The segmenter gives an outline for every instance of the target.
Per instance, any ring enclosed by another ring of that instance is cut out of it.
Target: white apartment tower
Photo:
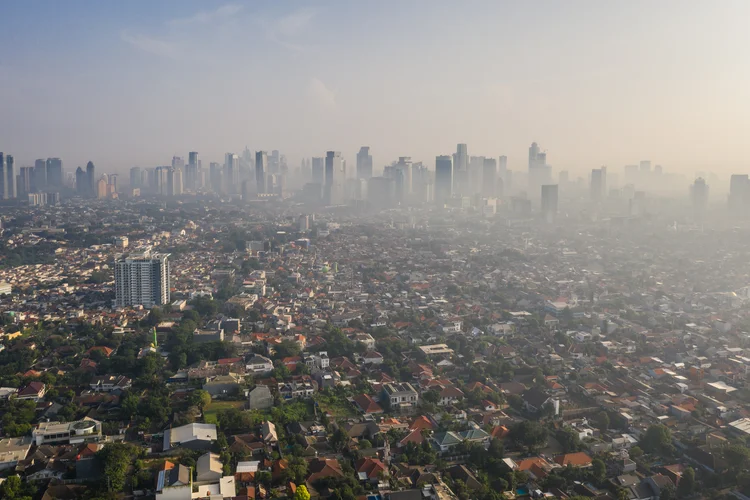
[[[121,307],[141,305],[147,309],[157,305],[169,304],[170,300],[170,271],[168,258],[169,254],[151,252],[151,248],[143,252],[117,256],[115,263],[115,280],[116,296],[115,303],[116,307]]]

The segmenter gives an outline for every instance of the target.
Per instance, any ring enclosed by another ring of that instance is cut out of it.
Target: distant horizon
[[[750,36],[743,22],[750,16],[750,3],[734,0],[714,4],[671,1],[585,4],[480,2],[380,3],[373,5],[333,1],[302,5],[263,1],[252,3],[190,0],[117,4],[43,0],[35,3],[0,3],[5,28],[0,33],[0,104],[7,119],[0,121],[0,150],[15,157],[18,166],[32,165],[36,158],[60,157],[68,171],[91,160],[103,171],[126,173],[130,167],[155,167],[197,149],[205,163],[223,160],[223,153],[279,149],[293,168],[303,159],[337,150],[351,163],[361,145],[371,146],[376,172],[402,155],[434,168],[435,156],[454,153],[456,143],[467,143],[470,156],[507,156],[509,170],[525,171],[527,146],[534,140],[547,152],[554,171],[582,175],[603,165],[617,171],[644,158],[691,179],[700,171],[724,176],[750,172],[745,146],[750,116],[742,102],[750,102],[750,62],[744,55]]]

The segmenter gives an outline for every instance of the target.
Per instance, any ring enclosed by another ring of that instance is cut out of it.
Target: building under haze
[[[337,205],[343,203],[343,193],[345,174],[344,164],[340,152],[336,151],[328,151],[325,160],[325,177],[323,193],[325,203],[329,205]]]
[[[256,190],[258,194],[262,194],[266,192],[266,174],[268,170],[268,156],[266,151],[257,151],[255,157],[255,170]]]
[[[541,185],[541,211],[542,217],[546,222],[551,223],[556,219],[558,210],[558,185]]]
[[[198,152],[189,152],[188,159],[188,163],[185,168],[184,175],[184,185],[185,189],[192,192],[196,192],[199,186],[199,167]]]
[[[590,192],[591,200],[595,202],[601,202],[604,198],[606,191],[606,167],[602,167],[598,169],[592,169],[590,181]]]
[[[372,177],[373,171],[373,161],[369,146],[363,146],[357,154],[356,165],[356,174],[358,179],[368,179]]]
[[[312,183],[320,184],[322,187],[325,183],[325,158],[321,157],[313,157],[311,160],[311,177]]]
[[[467,195],[469,186],[469,176],[468,172],[469,166],[469,160],[467,144],[459,143],[457,145],[457,149],[453,156],[453,193],[460,195]]]
[[[435,192],[434,197],[437,204],[441,206],[445,205],[451,199],[453,192],[453,164],[452,157],[447,155],[436,156],[435,171]]]
[[[61,158],[48,158],[46,161],[46,187],[54,189],[61,189],[64,185],[64,174],[62,162]]]
[[[7,200],[16,198],[16,185],[14,161],[13,156],[3,154],[5,153],[0,152],[0,199]]]
[[[170,275],[169,254],[155,253],[151,249],[144,252],[118,256],[115,261],[115,290],[116,294],[115,307],[141,306],[148,308],[158,305],[168,304],[170,300]]]
[[[730,209],[738,210],[746,208],[750,203],[750,181],[747,174],[733,174],[730,179],[730,187],[728,200]]]
[[[98,179],[96,176],[96,170],[95,166],[92,161],[88,161],[86,168],[86,178],[89,190],[88,195],[91,196],[96,196],[96,186]]]
[[[497,190],[497,164],[495,158],[485,158],[483,164],[481,187],[482,196],[485,198],[495,197]]]
[[[709,188],[706,182],[702,177],[698,177],[693,184],[690,191],[692,205],[695,210],[701,212],[705,210],[708,202]]]

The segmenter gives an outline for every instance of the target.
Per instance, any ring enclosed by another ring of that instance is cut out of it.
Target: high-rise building
[[[343,198],[344,194],[343,190],[345,177],[345,166],[340,152],[336,151],[328,151],[325,160],[324,201],[330,205],[338,205],[344,202]]]
[[[372,177],[373,165],[373,161],[372,156],[369,151],[371,149],[367,146],[363,146],[357,154],[356,163],[356,174],[358,179],[368,179]]]
[[[184,183],[185,187],[188,191],[195,192],[198,188],[198,152],[189,152],[188,158],[188,162],[187,166],[185,170]]]
[[[6,161],[4,153],[0,152],[0,200],[4,200],[7,199],[6,178],[5,170],[6,168]]]
[[[87,196],[90,189],[86,172],[79,166],[76,170],[75,175],[75,183],[76,191],[79,196]]]
[[[311,163],[311,174],[312,182],[320,184],[321,186],[325,184],[325,158],[321,157],[313,157]]]
[[[33,171],[34,178],[35,190],[44,190],[47,186],[47,161],[43,159],[38,159],[35,161],[34,172]]]
[[[541,185],[541,211],[543,219],[547,222],[553,222],[557,216],[558,206],[558,185]]]
[[[368,182],[367,192],[369,204],[376,209],[385,209],[392,208],[395,201],[395,193],[396,189],[395,184],[395,179],[384,176],[382,177],[372,177]]]
[[[529,149],[528,172],[528,186],[530,191],[535,197],[540,191],[540,185],[551,184],[551,168],[547,163],[547,153],[541,151],[537,143],[533,142]]]
[[[118,193],[118,175],[116,174],[110,174],[108,177],[108,190],[112,193]]]
[[[402,203],[406,203],[411,200],[412,188],[412,162],[411,157],[399,157],[398,161],[394,166],[394,175],[396,190],[396,201]]]
[[[17,197],[22,199],[27,198],[28,194],[36,192],[35,177],[35,167],[24,166],[19,169],[19,174],[17,177]]]
[[[257,151],[255,158],[255,167],[256,189],[258,194],[266,193],[266,175],[268,172],[268,156],[266,151]]]
[[[141,171],[140,167],[132,167],[130,170],[130,189],[137,189],[142,187],[141,182]]]
[[[310,228],[309,217],[308,215],[300,215],[298,219],[298,228],[300,232],[304,232],[309,231]]]
[[[95,166],[93,162],[89,161],[86,167],[86,171],[87,179],[89,187],[89,196],[96,196],[96,184],[98,180],[95,173]]]
[[[453,191],[461,195],[468,194],[469,184],[469,176],[468,172],[469,166],[469,162],[468,149],[466,144],[457,144],[457,149],[453,156]]]
[[[168,304],[170,300],[170,275],[169,254],[154,253],[150,249],[140,253],[117,256],[115,262],[115,288],[116,294],[115,307],[125,307],[138,305],[148,308],[158,305]]]
[[[453,165],[451,156],[446,155],[436,156],[435,173],[435,202],[441,206],[447,203],[452,196],[453,190]]]
[[[46,169],[46,186],[54,189],[58,189],[64,186],[64,175],[62,161],[60,158],[48,158],[46,161],[47,164]]]
[[[209,166],[209,177],[211,189],[213,192],[218,194],[222,192],[223,180],[223,174],[222,169],[219,163],[215,162],[211,162]]]
[[[14,157],[11,155],[5,155],[4,164],[5,175],[4,178],[4,199],[15,199],[17,196],[17,192],[16,177],[14,163]]]
[[[709,187],[706,182],[702,177],[698,177],[691,187],[691,201],[694,209],[701,212],[704,211],[707,205],[709,192]]]
[[[738,210],[739,209],[743,209],[750,205],[750,181],[747,174],[735,174],[730,177],[729,204],[729,208]]]
[[[496,160],[493,158],[485,158],[483,164],[481,187],[482,196],[487,198],[496,196],[497,178],[497,169]]]
[[[604,198],[606,191],[606,167],[602,167],[598,169],[592,169],[591,175],[590,186],[591,199],[596,202],[600,201]]]
[[[108,194],[108,180],[105,176],[101,176],[96,183],[96,198],[101,199],[107,198]]]
[[[238,155],[231,153],[226,153],[225,157],[224,174],[224,192],[228,194],[236,194],[239,192],[240,184],[239,159]]]
[[[183,194],[183,176],[181,168],[170,168],[168,172],[168,196],[179,196]]]

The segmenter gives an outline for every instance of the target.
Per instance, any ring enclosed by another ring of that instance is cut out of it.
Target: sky
[[[203,162],[222,162],[225,152],[279,149],[295,167],[303,157],[323,156],[326,150],[340,150],[352,165],[359,146],[370,145],[376,170],[403,155],[433,167],[435,155],[454,153],[457,143],[468,143],[469,155],[508,156],[511,170],[525,170],[529,144],[538,141],[554,169],[584,172],[605,164],[613,171],[646,158],[672,172],[750,172],[746,150],[750,129],[750,29],[750,2],[739,0],[716,2],[684,0],[609,2],[583,1],[415,1],[223,2],[179,0],[113,2],[34,0],[26,2],[0,2],[0,151],[16,156],[17,165],[32,164],[35,158],[60,157],[69,171],[91,159],[103,173],[171,163],[171,157],[198,151]]]

